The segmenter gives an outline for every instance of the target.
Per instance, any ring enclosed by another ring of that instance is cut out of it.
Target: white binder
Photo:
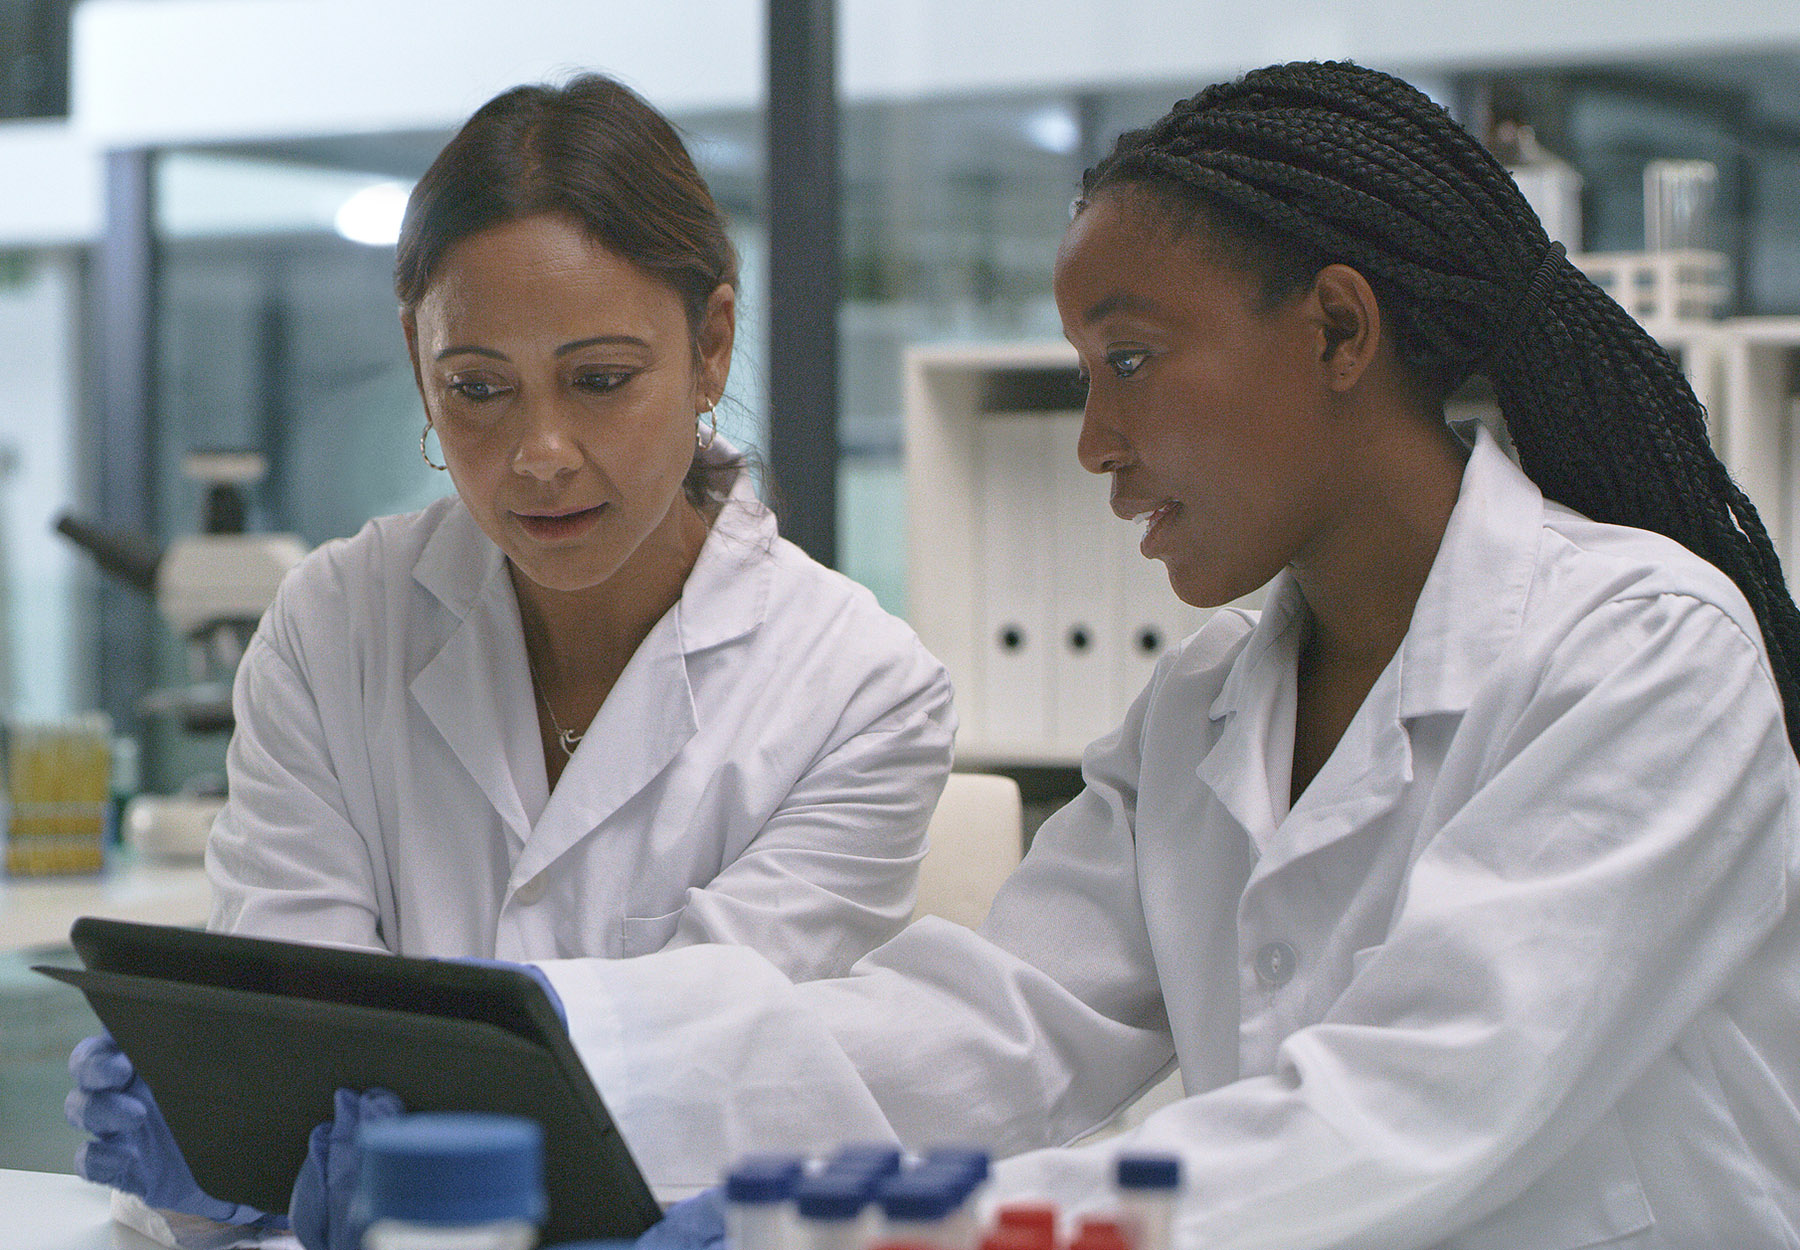
[[[1056,635],[1051,675],[1055,743],[1065,754],[1078,754],[1089,742],[1114,728],[1122,711],[1117,688],[1120,633],[1119,535],[1132,529],[1109,511],[1109,479],[1087,472],[1076,458],[1082,415],[1078,412],[1034,414],[1049,430],[1054,469],[1052,476],[1054,511],[1051,532],[1055,569],[1051,615]]]
[[[981,466],[978,476],[982,592],[976,652],[977,668],[975,699],[963,708],[968,737],[980,746],[1010,755],[1048,754],[1053,746],[1051,594],[1055,576],[1050,511],[1055,473],[1049,423],[1026,415],[989,414],[978,419]]]

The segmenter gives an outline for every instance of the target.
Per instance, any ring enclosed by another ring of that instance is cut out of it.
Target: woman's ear
[[[728,284],[721,283],[711,294],[696,335],[696,343],[700,360],[700,383],[706,397],[716,404],[723,394],[727,381],[735,335],[735,289]]]
[[[1379,305],[1371,285],[1359,271],[1345,264],[1329,264],[1315,278],[1313,292],[1319,319],[1320,357],[1330,388],[1343,393],[1357,384],[1374,359],[1381,342],[1383,327]]]

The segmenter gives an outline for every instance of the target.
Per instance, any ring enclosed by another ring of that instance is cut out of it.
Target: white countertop
[[[73,1175],[0,1169],[0,1244],[8,1250],[159,1250],[156,1242],[110,1219],[110,1191]]]
[[[107,870],[94,876],[24,878],[0,875],[0,952],[67,943],[70,926],[79,916],[90,915],[148,923],[187,925],[204,925],[210,909],[210,888],[200,861],[146,861],[126,851],[110,852]]]
[[[201,1220],[175,1234],[163,1223],[161,1213],[153,1213],[134,1200],[125,1200],[137,1213],[124,1218],[147,1220],[162,1230],[153,1238],[116,1219],[112,1191],[69,1174],[0,1169],[0,1246],[7,1250],[166,1250],[173,1245],[214,1245],[255,1246],[265,1250],[302,1250],[296,1238],[286,1230],[256,1234]]]

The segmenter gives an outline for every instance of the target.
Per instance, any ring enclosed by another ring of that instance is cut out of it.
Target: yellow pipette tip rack
[[[110,723],[104,715],[94,714],[52,724],[18,724],[9,728],[7,738],[7,792],[10,799],[6,839],[6,872],[13,876],[40,876],[97,873],[103,867],[111,768]]]

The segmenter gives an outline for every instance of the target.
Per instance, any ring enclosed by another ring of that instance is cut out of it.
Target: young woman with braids
[[[1178,1250],[1236,1247],[1792,1247],[1800,1244],[1800,919],[1796,912],[1795,614],[1761,524],[1707,447],[1700,407],[1666,356],[1552,245],[1501,166],[1441,110],[1400,81],[1347,64],[1274,66],[1203,92],[1119,145],[1088,177],[1055,268],[1056,301],[1091,384],[1079,451],[1187,602],[1216,606],[1272,581],[1261,615],[1225,609],[1167,656],[1120,728],[1087,751],[1084,793],[1046,823],[979,933],[922,919],[839,978],[791,986],[748,952],[716,949],[546,970],[572,1003],[571,1031],[603,1087],[633,1090],[626,1131],[654,1168],[680,1158],[683,1125],[725,1118],[751,1142],[803,1112],[767,1093],[776,1022],[795,1089],[834,1101],[814,1140],[890,1133],[909,1146],[970,1138],[1008,1157],[994,1168],[994,1194],[1104,1204],[1118,1149],[1172,1151],[1184,1164]],[[1463,437],[1445,426],[1445,396],[1476,369],[1492,380],[1523,472],[1485,429]],[[1070,1146],[1178,1065],[1186,1095],[1111,1141]],[[745,1061],[744,1029],[707,1023],[726,995],[761,1002],[757,1081],[720,1080]],[[666,1245],[708,1241],[715,1203],[696,1199],[649,1236]]]

